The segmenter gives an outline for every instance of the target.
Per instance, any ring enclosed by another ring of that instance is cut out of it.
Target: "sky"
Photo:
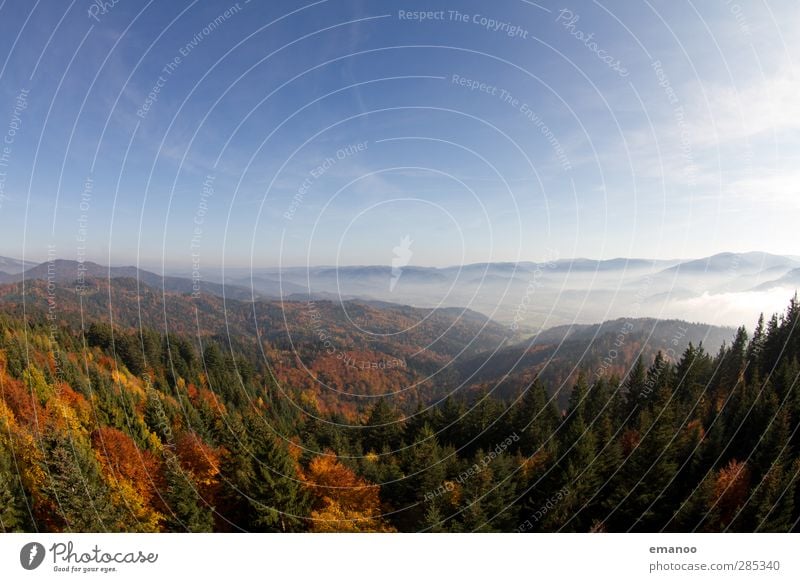
[[[798,74],[800,7],[796,1],[531,2],[527,0],[467,1],[114,1],[5,1],[0,11],[0,255],[39,261],[51,256],[157,269],[378,264],[406,263],[435,266],[494,261],[538,261],[554,256],[606,259],[616,257],[689,258],[727,251],[799,254],[795,235],[800,213],[800,78]]]

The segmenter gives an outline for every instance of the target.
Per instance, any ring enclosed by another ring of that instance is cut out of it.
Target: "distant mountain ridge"
[[[225,269],[225,284],[244,286],[272,296],[303,295],[351,298],[397,303],[421,307],[464,306],[506,323],[514,323],[529,332],[574,322],[583,324],[632,316],[700,320],[719,325],[736,325],[742,321],[754,321],[760,312],[780,310],[798,284],[797,275],[787,275],[800,267],[798,257],[758,252],[736,253],[726,252],[699,259],[680,260],[563,258],[534,262],[473,263],[460,266],[433,267],[410,265],[401,269],[395,285],[390,285],[392,274],[390,267],[370,265],[239,269]],[[221,284],[223,274],[211,271],[208,277]],[[774,295],[762,298],[757,293],[774,290]],[[786,291],[785,296],[776,293],[783,287]]]
[[[71,283],[78,282],[82,279],[109,279],[128,278],[137,280],[151,288],[180,293],[191,293],[196,290],[218,296],[241,300],[253,299],[253,293],[248,289],[232,285],[224,285],[200,280],[196,283],[189,278],[170,276],[162,276],[133,266],[107,267],[90,261],[80,262],[73,260],[57,259],[30,267],[25,270],[12,274],[6,274],[0,279],[0,283],[16,283],[26,280],[47,280],[51,278],[60,283]],[[261,293],[256,293],[255,298],[261,297]]]
[[[29,261],[24,261],[17,259],[6,257],[0,257],[0,283],[7,277],[11,275],[15,275],[35,266],[37,263]]]
[[[407,265],[395,273],[386,265],[324,266],[246,269],[242,268],[204,269],[202,281],[194,283],[191,272],[176,270],[160,275],[134,267],[105,267],[89,262],[84,263],[86,277],[105,278],[131,277],[155,288],[180,293],[191,293],[198,283],[202,293],[239,300],[267,299],[348,301],[354,299],[427,308],[448,307],[469,309],[531,334],[544,329],[571,323],[585,324],[625,317],[672,318],[701,321],[717,325],[734,325],[742,321],[753,321],[761,311],[771,312],[781,308],[800,284],[800,258],[760,252],[735,253],[726,252],[699,259],[684,260],[555,258],[541,262],[472,263],[460,266],[438,267]],[[59,260],[14,273],[0,273],[0,284],[47,278],[49,268],[60,282],[78,276],[78,262]],[[5,259],[12,266],[22,267],[20,261]]]
[[[796,268],[773,280],[765,282],[753,288],[754,291],[763,291],[773,289],[779,287],[800,288],[800,268]]]

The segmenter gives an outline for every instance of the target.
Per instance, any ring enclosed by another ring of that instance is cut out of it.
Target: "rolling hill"
[[[391,396],[398,404],[410,407],[419,402],[431,402],[450,395],[467,401],[488,390],[506,399],[518,395],[536,376],[545,380],[555,391],[571,385],[581,371],[589,375],[601,369],[605,375],[623,375],[639,355],[648,360],[659,350],[679,355],[690,342],[701,343],[712,352],[733,336],[733,329],[674,320],[662,321],[646,318],[619,319],[600,324],[559,326],[538,333],[521,342],[508,328],[477,312],[458,308],[418,308],[381,301],[271,300],[242,301],[205,293],[198,296],[150,287],[141,280],[120,276],[113,278],[87,278],[80,294],[64,271],[72,266],[61,263],[57,284],[49,288],[46,280],[34,279],[25,283],[0,285],[0,311],[19,317],[24,309],[28,317],[44,319],[50,314],[61,324],[73,329],[86,329],[94,322],[104,322],[123,330],[150,329],[162,335],[181,334],[195,338],[199,346],[211,340],[245,354],[272,372],[279,381],[313,396],[321,409],[355,415],[377,396]]]

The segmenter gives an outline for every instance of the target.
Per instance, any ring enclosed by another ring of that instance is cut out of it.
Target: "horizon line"
[[[528,259],[515,261],[511,260],[485,261],[458,264],[436,265],[421,265],[411,264],[404,267],[410,269],[416,268],[441,270],[486,265],[511,265],[560,263],[580,261],[591,261],[602,263],[617,261],[639,262],[643,261],[658,262],[662,263],[696,261],[726,255],[739,255],[758,254],[785,258],[795,260],[800,260],[800,256],[751,250],[752,251],[723,251],[709,255],[679,258],[668,258],[634,257],[617,256],[610,258],[595,258],[584,256],[539,260]],[[7,259],[21,263],[31,263],[25,270],[52,262],[70,262],[95,265],[106,268],[122,268],[129,267],[144,270],[163,269],[185,269],[191,267],[183,266],[168,266],[163,263],[159,264],[154,264],[149,261],[140,261],[136,263],[103,264],[93,260],[72,259],[59,257],[46,259],[42,261],[35,259],[21,259],[0,254],[0,259]],[[391,264],[367,263],[335,264],[275,265],[260,266],[254,265],[228,265],[224,262],[210,264],[205,263],[205,268],[258,269],[280,270],[284,269],[355,268],[391,268]]]

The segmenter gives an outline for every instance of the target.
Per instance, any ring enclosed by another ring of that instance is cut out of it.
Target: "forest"
[[[641,350],[630,366],[598,372],[585,366],[568,388],[556,389],[535,373],[518,390],[495,393],[491,382],[466,393],[417,393],[415,398],[397,399],[390,393],[368,393],[361,406],[322,406],[316,392],[277,377],[261,345],[183,330],[165,334],[156,327],[112,324],[104,318],[52,320],[45,311],[4,309],[0,318],[0,530],[7,532],[586,532],[797,532],[800,526],[800,391],[797,386],[800,351],[800,304],[795,297],[784,313],[761,318],[751,334],[742,326],[713,354],[692,343],[675,355]],[[311,332],[306,347],[320,341]]]

